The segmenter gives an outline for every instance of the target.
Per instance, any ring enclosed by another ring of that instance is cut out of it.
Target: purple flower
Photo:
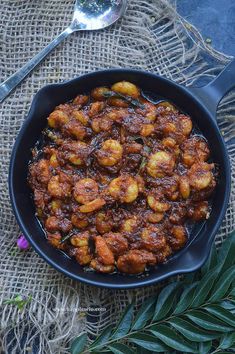
[[[27,240],[25,238],[23,234],[19,235],[19,237],[17,241],[17,246],[20,248],[18,249],[25,250],[29,248],[29,244]]]

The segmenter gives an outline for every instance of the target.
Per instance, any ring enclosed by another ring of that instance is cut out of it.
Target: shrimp
[[[108,246],[106,241],[105,240],[102,236],[96,236],[94,240],[95,240],[95,248],[97,256],[99,261],[105,265],[113,265],[115,261],[114,256],[112,252]]]
[[[147,220],[151,223],[156,224],[154,223],[158,223],[162,221],[164,217],[164,213],[156,212],[154,213],[148,213],[147,218]]]
[[[33,183],[37,182],[37,184],[42,185],[47,185],[51,177],[51,173],[49,163],[49,161],[45,159],[42,159],[37,162],[34,162],[30,167],[30,174],[32,182]]]
[[[112,129],[113,122],[106,116],[102,116],[104,117],[97,117],[92,120],[91,124],[92,130],[96,133],[98,133],[102,131],[110,131],[111,127]]]
[[[55,198],[62,199],[70,196],[72,187],[65,175],[65,174],[60,173],[59,175],[52,176],[49,181],[48,186],[48,191],[51,196]]]
[[[124,95],[130,96],[134,98],[138,98],[140,95],[140,91],[138,87],[137,89],[137,86],[130,82],[126,81],[121,81],[112,85],[111,90],[115,91],[116,92],[120,93]]]
[[[179,126],[180,130],[184,136],[187,136],[191,133],[192,129],[192,121],[189,116],[182,114],[180,114],[179,117]]]
[[[150,136],[154,131],[154,129],[155,129],[153,124],[143,124],[141,129],[140,131],[140,135],[144,137]]]
[[[89,117],[93,117],[97,115],[104,109],[105,105],[105,103],[103,102],[95,102],[90,105],[89,113],[88,111],[88,113]]]
[[[101,198],[97,198],[86,204],[79,207],[79,211],[82,213],[90,213],[100,209],[106,204],[105,200]]]
[[[198,161],[202,161],[203,162],[207,160],[208,160],[210,152],[209,149],[207,142],[202,137],[196,136],[187,140],[181,145],[182,153],[182,160],[185,165],[189,167],[190,167],[195,163]]]
[[[108,190],[111,196],[116,200],[120,200],[120,202],[125,203],[130,203],[134,201],[138,196],[138,185],[136,181],[133,177],[127,175],[123,175],[119,177],[114,179],[113,179],[109,185]]]
[[[141,234],[142,244],[143,248],[149,251],[156,252],[162,249],[166,246],[166,237],[161,233],[161,229],[157,226],[153,225],[147,226],[149,227],[144,228]]]
[[[123,221],[121,227],[121,231],[127,233],[132,233],[136,231],[139,225],[138,219],[137,216],[133,216],[133,217],[127,219]]]
[[[210,186],[210,185],[213,181],[213,175],[211,171],[214,167],[214,164],[208,164],[204,162],[200,162],[193,164],[188,173],[189,182],[192,187],[199,191],[206,188]]]
[[[97,158],[100,165],[105,166],[113,166],[119,162],[122,158],[123,151],[123,147],[121,145],[117,140],[110,139],[108,140],[107,140],[102,143],[102,147],[97,153]]]
[[[65,141],[60,147],[58,150],[58,158],[59,162],[61,161],[62,163],[69,162],[77,166],[81,166],[85,164],[89,151],[87,144],[83,142],[77,141]]]
[[[77,202],[82,204],[86,204],[92,201],[97,198],[98,192],[98,186],[95,180],[94,180],[90,178],[87,178],[79,180],[76,184],[75,183],[73,194],[74,197]]]
[[[93,89],[91,93],[91,97],[95,100],[97,101],[101,101],[105,100],[106,96],[105,98],[105,93],[110,92],[110,89],[106,87],[98,87],[94,89]]]
[[[90,248],[87,246],[84,246],[76,248],[75,249],[74,255],[76,259],[79,264],[84,266],[89,264],[91,262],[92,258],[92,256],[90,252]]]
[[[156,191],[152,192],[149,192],[151,193],[147,196],[147,200],[148,204],[152,210],[159,213],[163,213],[170,209],[171,205],[170,203],[166,201],[165,197],[160,192]]]
[[[45,224],[45,228],[50,232],[60,231],[64,233],[68,233],[72,228],[72,224],[70,220],[66,218],[64,218],[62,219],[55,216],[49,216],[46,220]]]
[[[87,126],[89,121],[89,118],[83,111],[79,110],[74,110],[72,113],[72,117],[74,118],[82,124],[82,125]]]
[[[47,237],[49,244],[50,244],[54,247],[58,249],[64,250],[66,246],[64,243],[61,243],[62,237],[60,232],[52,232],[54,233],[47,232]]]
[[[128,102],[123,99],[115,97],[110,97],[107,102],[109,102],[107,103],[111,106],[123,108],[127,108],[129,106]]]
[[[198,201],[200,202],[195,202],[193,205],[189,207],[187,215],[195,221],[206,219],[209,217],[209,205],[208,201]]]
[[[67,114],[61,110],[56,110],[52,112],[47,119],[48,120],[48,124],[51,128],[58,129],[65,125],[65,124],[69,122],[69,118],[68,114]]]
[[[86,215],[82,214],[81,215],[76,214],[72,214],[71,219],[72,224],[76,227],[82,229],[83,229],[87,227],[89,223],[87,218]]]
[[[140,250],[131,250],[126,253],[118,258],[117,265],[118,268],[120,272],[131,274],[136,274],[144,272],[146,265],[152,265],[156,264],[156,256],[152,253],[142,249]]]
[[[96,227],[97,231],[101,234],[107,233],[112,230],[113,225],[113,221],[108,217],[108,215],[103,212],[99,212],[96,217]]]
[[[81,247],[90,245],[89,244],[89,238],[90,236],[88,231],[87,231],[73,235],[70,239],[71,244],[76,247]]]
[[[114,270],[114,265],[105,265],[97,260],[98,259],[92,259],[91,264],[90,262],[90,267],[99,272],[104,273],[112,273]]]
[[[111,232],[104,234],[104,236],[103,236],[109,248],[113,253],[115,256],[119,256],[128,250],[128,243],[126,239],[121,233],[116,233]]]
[[[172,174],[173,170],[174,170],[175,162],[174,156],[170,153],[165,151],[159,151],[149,156],[150,157],[146,167],[147,167],[147,171],[149,175],[155,178],[157,177],[160,178],[164,177],[164,176]]]
[[[88,102],[89,98],[87,95],[79,95],[73,100],[73,104],[79,107],[80,108],[86,104]]]
[[[175,251],[176,251],[180,249],[184,246],[187,241],[187,234],[186,230],[183,226],[179,225],[174,225],[170,231],[170,236],[169,234],[168,240],[172,249]]]
[[[189,180],[187,176],[180,176],[179,183],[179,189],[181,194],[184,199],[188,199],[190,195],[190,185]]]
[[[71,120],[63,126],[63,131],[66,135],[70,136],[79,140],[83,140],[87,135],[87,133],[86,129],[82,123],[79,120],[73,119]]]

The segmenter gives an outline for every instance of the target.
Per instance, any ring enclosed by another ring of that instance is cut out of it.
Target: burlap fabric
[[[133,299],[139,304],[144,298],[157,292],[158,286],[130,291],[113,291],[93,288],[68,279],[50,267],[31,249],[26,252],[17,251],[15,243],[19,230],[11,210],[7,187],[8,166],[12,147],[16,136],[25,118],[33,96],[37,90],[46,84],[70,79],[87,72],[110,67],[127,67],[138,68],[154,72],[185,85],[194,84],[198,78],[204,78],[208,81],[223,67],[228,60],[225,56],[214,51],[204,43],[195,29],[188,25],[184,28],[182,21],[170,4],[164,0],[131,0],[124,18],[112,27],[104,31],[89,33],[80,33],[72,35],[43,62],[41,66],[1,105],[1,138],[0,142],[1,156],[1,199],[0,233],[1,245],[0,269],[1,273],[0,285],[1,325],[0,349],[5,353],[50,353],[54,354],[68,353],[69,341],[83,330],[94,335],[108,324],[116,321],[123,308]],[[73,8],[73,0],[0,0],[0,24],[1,28],[0,45],[0,79],[5,79],[19,68],[58,34],[69,24]],[[221,102],[218,117],[225,138],[228,142],[235,133],[234,117],[235,95],[231,93]],[[216,238],[218,245],[235,226],[235,190],[233,186],[231,199],[226,218]],[[32,297],[31,301],[21,313],[15,305],[3,305],[4,300],[12,298],[19,294]],[[235,145],[230,143],[229,148],[232,165],[232,175],[235,180]],[[207,58],[218,58],[212,63]],[[105,311],[97,311],[97,308],[105,308]]]

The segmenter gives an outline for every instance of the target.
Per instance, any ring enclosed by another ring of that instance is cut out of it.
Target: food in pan
[[[209,199],[216,185],[215,166],[210,160],[210,150],[206,140],[194,126],[190,117],[182,112],[170,102],[163,101],[156,104],[144,98],[139,88],[131,82],[123,81],[114,84],[110,87],[97,87],[88,94],[79,95],[70,102],[57,106],[48,118],[48,126],[43,133],[43,139],[33,148],[33,158],[29,165],[29,183],[32,190],[37,215],[45,231],[48,242],[71,257],[75,258],[79,264],[95,271],[105,273],[121,272],[131,274],[140,274],[150,267],[166,262],[168,258],[185,246],[188,238],[187,224],[209,218]]]

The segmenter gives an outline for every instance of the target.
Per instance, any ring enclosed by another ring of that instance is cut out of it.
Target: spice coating
[[[145,99],[136,85],[123,80],[110,87],[97,87],[88,95],[78,95],[73,101],[57,106],[48,118],[48,128],[45,129],[42,149],[34,148],[32,162],[30,162],[28,179],[33,195],[37,215],[41,222],[51,245],[65,252],[80,264],[98,272],[109,273],[116,271],[129,274],[140,274],[147,268],[164,262],[172,255],[185,246],[188,238],[186,226],[188,219],[197,222],[209,217],[209,199],[216,185],[214,164],[209,162],[210,150],[206,140],[193,132],[193,124],[191,118],[181,112],[169,102],[165,101],[155,104]]]

